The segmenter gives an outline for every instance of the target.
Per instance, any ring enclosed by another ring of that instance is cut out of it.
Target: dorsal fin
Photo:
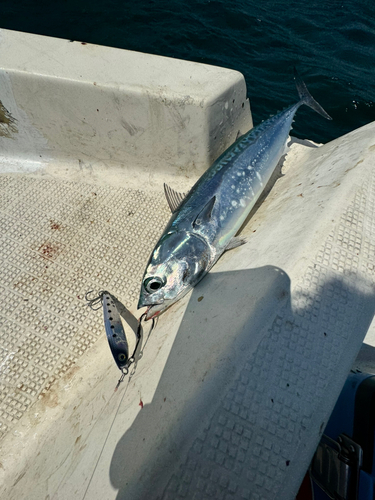
[[[181,204],[185,197],[185,193],[180,193],[176,191],[171,188],[165,183],[164,184],[164,190],[167,201],[172,213],[175,213]]]

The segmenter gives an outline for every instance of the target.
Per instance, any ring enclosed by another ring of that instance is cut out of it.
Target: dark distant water
[[[291,1],[267,0],[137,0],[133,2],[116,0],[72,0],[0,1],[0,27],[58,37],[84,41],[217,65],[238,70],[245,76],[255,124],[295,101],[297,97],[292,78],[293,65],[297,66],[311,92],[333,118],[334,122],[328,122],[309,109],[299,110],[293,133],[299,137],[306,137],[319,142],[325,142],[375,120],[375,0],[307,0]]]

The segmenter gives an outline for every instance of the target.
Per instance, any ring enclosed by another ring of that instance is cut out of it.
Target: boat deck
[[[2,206],[1,266],[3,303],[7,305],[2,314],[2,394],[0,420],[2,427],[3,498],[38,498],[126,498],[220,498],[224,493],[229,498],[293,498],[348,372],[365,337],[366,349],[362,351],[362,365],[373,367],[374,328],[370,324],[374,315],[375,179],[371,164],[373,125],[354,132],[358,152],[351,153],[351,135],[316,149],[295,143],[271,192],[242,231],[249,243],[225,254],[206,278],[190,294],[161,316],[152,335],[145,324],[140,353],[128,377],[114,394],[119,374],[107,345],[101,311],[92,312],[83,301],[86,291],[108,289],[128,310],[134,321],[140,281],[147,258],[170,215],[163,194],[30,174],[0,175]],[[343,157],[339,167],[330,169],[334,152],[341,148]],[[355,168],[361,168],[360,182],[354,181]],[[332,197],[332,186],[336,186],[339,198]],[[134,326],[131,321],[125,327],[128,334]]]
[[[59,180],[8,174],[0,176],[0,213],[1,283],[0,292],[3,305],[0,322],[0,356],[1,375],[0,428],[2,435],[11,429],[29,407],[46,393],[55,380],[63,376],[103,333],[102,314],[95,314],[86,306],[85,295],[88,291],[109,290],[129,308],[138,300],[140,281],[149,255],[169,217],[169,209],[162,193],[146,193],[139,190],[90,185]]]
[[[185,193],[215,158],[252,125],[244,80],[238,72],[165,58],[0,30],[0,291],[3,305],[0,316],[0,496],[2,500],[138,499],[293,500],[352,365],[374,369],[375,313],[375,122],[322,146],[295,140],[269,192],[240,231],[248,243],[225,253],[193,291],[160,316],[155,329],[150,331],[150,322],[144,324],[139,352],[125,381],[114,391],[120,373],[113,360],[104,331],[102,311],[90,311],[84,300],[86,292],[107,289],[122,307],[126,335],[133,339],[139,313],[136,309],[140,282],[149,255],[170,215],[163,193],[163,182]]]

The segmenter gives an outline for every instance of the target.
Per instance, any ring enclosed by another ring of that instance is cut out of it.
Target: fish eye
[[[144,286],[147,292],[152,293],[158,290],[165,285],[165,281],[161,278],[156,276],[146,279],[144,282]]]

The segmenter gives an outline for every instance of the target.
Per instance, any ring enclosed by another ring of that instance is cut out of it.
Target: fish
[[[326,119],[332,119],[316,100],[311,95],[295,67],[294,78],[299,97],[299,101],[261,123],[237,139],[212,165],[197,181],[187,195],[175,191],[164,183],[164,189],[166,198],[172,213],[169,221],[151,254],[142,279],[138,308],[147,307],[145,319],[155,318],[190,291],[212,268],[224,252],[244,244],[245,240],[236,235],[267,184],[280,159],[286,152],[286,146],[295,113],[302,104],[307,105]]]

